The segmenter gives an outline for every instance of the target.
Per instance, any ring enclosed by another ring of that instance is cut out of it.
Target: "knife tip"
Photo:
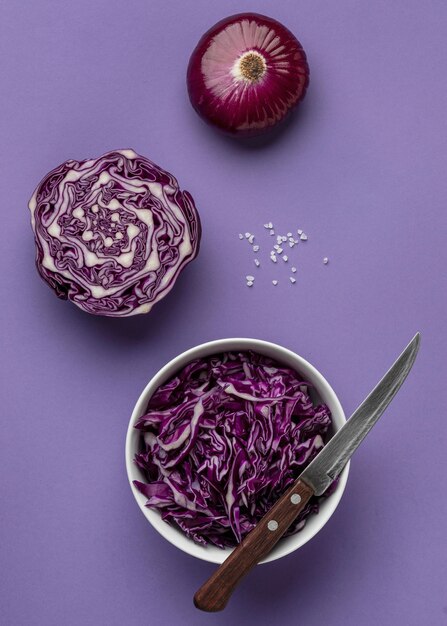
[[[421,340],[421,336],[420,331],[416,332],[414,336],[408,345],[406,349],[406,351],[411,351],[413,354],[413,359],[415,358],[419,350]]]

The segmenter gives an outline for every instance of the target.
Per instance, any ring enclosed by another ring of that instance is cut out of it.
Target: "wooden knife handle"
[[[233,551],[214,573],[195,594],[194,599],[195,606],[203,611],[214,612],[224,609],[233,591],[241,579],[261,560],[270,552],[306,505],[313,493],[312,489],[305,483],[298,479],[283,495],[258,523],[255,527]]]

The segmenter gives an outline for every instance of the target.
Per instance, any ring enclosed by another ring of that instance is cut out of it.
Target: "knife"
[[[356,410],[347,422],[329,441],[322,450],[266,514],[196,593],[194,597],[195,606],[204,611],[213,612],[223,610],[238,582],[261,560],[269,553],[291,525],[313,495],[321,496],[342,470],[354,452],[381,416],[405,380],[415,360],[420,345],[420,334],[417,333],[385,375]]]

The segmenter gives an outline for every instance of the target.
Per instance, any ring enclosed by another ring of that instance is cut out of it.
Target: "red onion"
[[[190,100],[197,113],[208,122],[229,133],[241,135],[259,134],[279,123],[297,104],[304,97],[309,81],[309,69],[303,48],[294,35],[284,26],[274,19],[254,13],[241,13],[222,20],[205,33],[191,55],[187,75],[187,83]]]

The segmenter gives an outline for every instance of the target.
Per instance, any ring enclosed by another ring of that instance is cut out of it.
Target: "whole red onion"
[[[304,96],[309,82],[309,70],[305,52],[296,37],[284,26],[272,18],[254,13],[241,13],[221,20],[203,35],[191,56],[187,73],[187,83],[190,100],[197,113],[208,122],[229,133],[241,135],[259,134],[276,125],[291,111]]]

